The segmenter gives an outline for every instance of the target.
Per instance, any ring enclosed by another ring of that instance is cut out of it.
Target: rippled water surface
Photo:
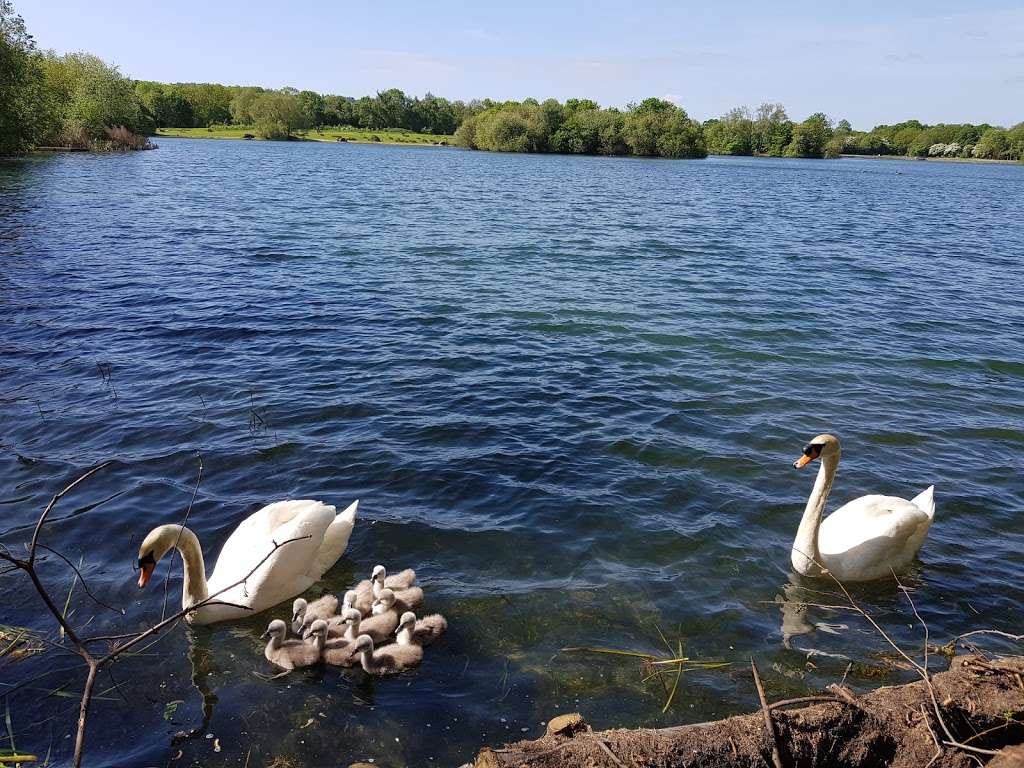
[[[788,552],[813,477],[790,468],[805,439],[828,429],[842,436],[845,456],[829,507],[870,491],[910,497],[934,482],[937,520],[908,582],[935,639],[983,626],[1020,630],[1024,592],[1024,167],[903,162],[718,159],[697,162],[500,155],[422,148],[163,140],[159,151],[119,156],[64,155],[5,162],[0,172],[0,541],[18,551],[46,500],[85,468],[109,458],[114,464],[61,501],[42,539],[78,564],[96,596],[127,611],[122,618],[88,600],[77,585],[68,604],[72,622],[94,635],[140,628],[160,617],[165,563],[150,589],[138,591],[129,565],[141,537],[155,524],[180,520],[191,497],[200,455],[205,468],[190,520],[211,559],[237,521],[273,499],[311,497],[342,505],[359,498],[361,515],[349,550],[323,584],[338,591],[379,562],[418,569],[430,608],[447,614],[451,628],[414,675],[375,681],[329,669],[270,681],[258,638],[269,617],[191,630],[181,626],[100,677],[88,740],[91,765],[266,766],[279,756],[299,764],[459,765],[484,744],[537,735],[555,713],[580,710],[597,728],[706,720],[755,706],[746,660],[757,657],[771,695],[798,694],[836,680],[856,658],[855,687],[896,681],[877,638],[849,613],[799,608],[797,600],[835,604],[830,585],[791,577]],[[24,661],[0,660],[0,685],[19,748],[67,762],[82,679],[71,655],[52,649]],[[559,652],[576,644],[663,652],[659,630],[692,655],[737,661],[732,670],[686,673],[666,714],[664,689],[628,659]],[[910,648],[920,648],[921,634],[894,584],[860,586],[854,593]],[[56,634],[23,576],[0,574],[0,621]],[[49,555],[41,573],[62,606],[73,580],[68,567]],[[172,607],[181,595],[177,574],[168,590]]]

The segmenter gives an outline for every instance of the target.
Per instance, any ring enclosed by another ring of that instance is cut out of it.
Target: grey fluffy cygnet
[[[402,645],[392,644],[375,651],[373,640],[367,635],[360,635],[355,643],[355,650],[360,656],[360,662],[363,669],[366,673],[375,676],[393,675],[419,666],[423,657],[422,647],[417,645]]]
[[[414,612],[408,611],[402,614],[396,634],[396,642],[400,645],[414,645],[425,646],[435,641],[447,629],[447,621],[441,614],[434,614],[426,616],[418,621]]]
[[[396,591],[405,590],[413,586],[416,580],[415,570],[407,569],[395,574],[388,575],[384,566],[379,564],[374,567],[371,577],[372,591],[374,599],[379,598],[380,594],[386,587]]]
[[[345,638],[351,641],[355,641],[359,635],[368,635],[379,645],[390,641],[398,625],[399,614],[392,609],[353,621],[346,631]]]
[[[372,587],[370,581],[365,581],[358,584],[356,589],[348,590],[345,594],[343,599],[342,608],[353,608],[360,611],[360,614],[365,617],[371,614],[372,606],[374,599],[372,592]],[[365,584],[365,588],[360,588]]]
[[[313,622],[318,619],[329,619],[337,615],[339,607],[339,601],[335,595],[327,594],[309,604],[304,598],[297,598],[293,603],[293,612],[291,628],[294,634],[302,636]]]
[[[398,592],[385,588],[374,602],[372,610],[373,616],[390,611],[394,611],[396,615],[396,623],[401,614],[406,611],[415,610],[423,601],[423,590],[418,587],[413,587]]]
[[[270,622],[266,631],[261,635],[261,639],[270,638],[265,648],[265,656],[270,662],[283,669],[289,670],[316,665],[320,660],[320,638],[314,637],[309,641],[286,639],[287,631],[287,626],[283,620],[278,619]]]
[[[358,656],[355,651],[355,642],[344,637],[338,637],[319,642],[321,659],[328,664],[334,666],[350,667],[358,662]],[[353,623],[360,620],[359,612],[354,609],[345,609],[340,626],[344,629],[350,628]],[[326,637],[329,629],[327,622],[315,622],[310,629],[311,633],[316,634],[322,633]]]

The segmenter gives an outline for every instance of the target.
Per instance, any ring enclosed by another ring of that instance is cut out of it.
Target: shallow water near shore
[[[333,669],[272,680],[257,636],[285,608],[235,624],[175,630],[100,676],[88,734],[88,765],[266,766],[277,756],[310,767],[372,759],[380,766],[460,765],[482,745],[538,735],[554,714],[578,710],[596,727],[665,725],[711,719],[756,707],[748,659],[757,658],[770,696],[797,695],[839,679],[854,658],[852,685],[862,688],[906,678],[885,659],[885,646],[856,616],[794,602],[837,603],[830,584],[791,577],[788,551],[814,477],[790,467],[807,438],[827,430],[841,436],[845,453],[828,509],[865,492],[910,496],[935,483],[937,522],[906,582],[935,642],[980,626],[1021,631],[1024,586],[1024,168],[997,165],[711,158],[683,161],[480,154],[446,149],[162,139],[157,152],[33,157],[0,165],[0,543],[20,550],[47,499],[87,467],[110,458],[115,462],[60,502],[42,539],[81,567],[92,591],[127,614],[119,617],[74,592],[70,620],[94,634],[135,630],[160,618],[166,561],[148,590],[139,592],[129,564],[151,526],[181,520],[192,494],[200,454],[205,468],[189,523],[203,543],[209,566],[233,526],[273,499],[311,497],[342,506],[361,499],[352,545],[321,587],[340,591],[378,563],[417,568],[430,611],[444,612],[451,628],[415,673],[383,681]],[[71,656],[51,650],[24,661],[0,660],[0,695],[26,682],[6,699],[18,748],[68,762],[83,677]],[[736,661],[728,670],[686,672],[666,713],[666,691],[629,659],[559,652],[568,645],[666,652],[658,630],[692,656]],[[921,648],[922,632],[895,584],[857,586],[853,594],[908,648]],[[0,623],[53,630],[26,579],[0,574]],[[73,575],[55,559],[41,571],[62,606]],[[179,565],[168,591],[172,608],[181,599]]]

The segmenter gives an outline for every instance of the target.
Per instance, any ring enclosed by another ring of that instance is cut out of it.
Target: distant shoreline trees
[[[166,83],[131,80],[93,55],[40,52],[10,0],[0,0],[0,156],[20,153],[41,146],[96,149],[143,148],[157,128],[190,128],[229,124],[248,126],[263,139],[288,139],[303,131],[342,126],[371,130],[400,129],[443,136],[454,134],[462,147],[492,151],[697,158],[710,154],[822,158],[846,154],[944,158],[969,158],[1024,161],[1024,122],[1007,129],[987,124],[922,124],[916,119],[857,132],[845,119],[836,123],[820,112],[800,122],[792,121],[781,104],[766,102],[753,111],[742,106],[701,124],[672,102],[652,97],[623,109],[603,108],[590,99],[499,101],[451,101],[428,93],[420,99],[393,88],[357,98],[288,88],[274,90],[251,86],[228,86],[212,83]]]
[[[842,155],[882,155],[916,157],[968,158],[1002,160],[1024,160],[1024,122],[1009,129],[988,125],[956,124],[926,125],[914,120],[892,125],[880,125],[869,131],[854,131],[848,121],[842,119],[834,126],[826,115],[818,112],[801,123],[795,123],[788,118],[782,105],[763,104],[753,117],[745,106],[731,110],[720,118],[706,121],[703,126],[709,152],[716,154],[748,155],[757,154],[799,157],[836,157]]]
[[[269,139],[284,139],[292,136],[295,132],[342,126],[373,130],[395,128],[443,136],[451,136],[466,117],[486,108],[486,102],[467,103],[448,100],[428,93],[422,98],[409,96],[394,88],[358,98],[325,94],[291,88],[274,90],[253,86],[226,86],[208,83],[177,83],[167,84],[151,81],[136,81],[136,92],[158,128],[202,128],[222,124],[253,126],[258,136]]]
[[[707,155],[700,124],[689,118],[686,112],[671,102],[649,97],[638,104],[632,104],[625,111],[599,108],[595,101],[571,98],[564,105],[553,99],[540,103],[532,99],[494,104],[481,112],[466,118],[455,133],[456,143],[470,149],[513,152],[654,156],[677,158],[701,158]]]

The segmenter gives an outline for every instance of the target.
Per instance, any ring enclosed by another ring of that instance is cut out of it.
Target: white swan
[[[849,501],[822,521],[822,516],[841,456],[839,440],[832,435],[824,434],[816,437],[804,447],[802,456],[793,463],[798,470],[815,459],[821,459],[821,466],[802,518],[791,553],[792,565],[798,573],[810,576],[823,576],[822,566],[840,581],[866,581],[883,577],[908,565],[922,546],[934,517],[934,485],[909,501],[892,496],[868,495]]]
[[[182,609],[188,609],[248,575],[264,557],[268,557],[244,582],[218,595],[216,601],[185,615],[190,623],[200,625],[248,617],[296,596],[317,582],[346,549],[354,525],[358,500],[337,515],[335,507],[311,500],[290,500],[269,504],[243,520],[224,543],[210,578],[206,577],[203,555],[198,539],[192,531],[180,525],[165,525],[155,528],[147,535],[139,549],[139,588],[146,586],[157,563],[169,549],[176,547],[184,562]],[[284,544],[273,552],[275,544]]]

